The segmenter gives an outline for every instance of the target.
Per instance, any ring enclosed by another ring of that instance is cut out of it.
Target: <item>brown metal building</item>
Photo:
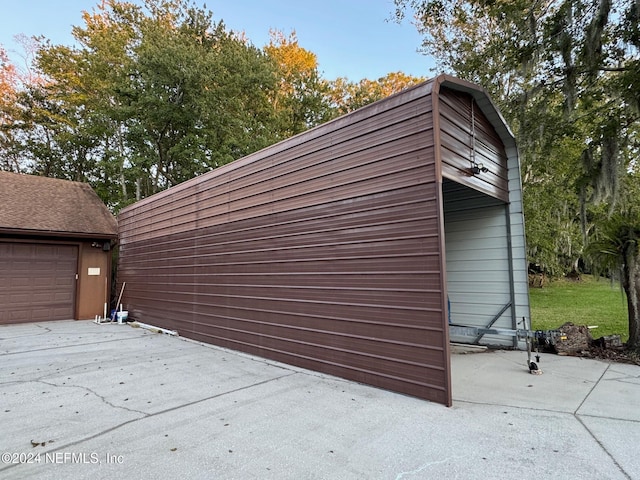
[[[69,319],[91,319],[104,314],[104,305],[109,297],[111,254],[111,244],[117,239],[117,224],[115,218],[88,184],[36,176],[4,172],[0,172],[0,324]]]
[[[120,249],[119,282],[126,282],[124,302],[131,318],[178,331],[180,335],[450,405],[451,395],[448,319],[448,303],[456,324],[515,327],[518,318],[529,315],[519,164],[513,136],[485,91],[475,85],[443,75],[301,134],[139,202],[123,210],[119,218]]]

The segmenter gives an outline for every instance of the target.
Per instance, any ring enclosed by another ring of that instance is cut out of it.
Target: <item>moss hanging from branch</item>
[[[602,63],[603,34],[609,19],[609,15],[612,7],[612,0],[601,0],[596,13],[587,27],[585,32],[583,52],[582,53],[582,62],[586,69],[588,76],[595,77]]]

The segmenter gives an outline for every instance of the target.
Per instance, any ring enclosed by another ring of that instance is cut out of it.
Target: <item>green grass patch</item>
[[[530,288],[531,318],[533,330],[550,330],[555,329],[567,322],[571,322],[577,325],[598,326],[590,331],[594,339],[605,335],[620,334],[624,343],[628,338],[628,315],[626,298],[618,283],[613,284],[607,279],[598,279],[588,275],[583,275],[579,281],[563,279],[556,280],[541,288]]]

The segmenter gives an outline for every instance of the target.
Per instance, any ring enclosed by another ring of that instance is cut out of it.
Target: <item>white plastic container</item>
[[[128,317],[128,311],[119,311],[116,313],[117,323],[119,323],[120,324],[127,321]]]

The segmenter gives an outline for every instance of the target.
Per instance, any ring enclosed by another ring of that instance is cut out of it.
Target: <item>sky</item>
[[[245,32],[246,36],[254,45],[261,47],[269,42],[269,29],[278,29],[287,34],[295,29],[300,46],[316,54],[320,71],[325,78],[347,77],[351,81],[380,78],[388,73],[400,71],[408,75],[429,77],[433,75],[434,61],[418,51],[422,39],[408,19],[399,24],[392,20],[394,9],[393,0],[325,0],[314,2],[299,0],[195,0],[198,6],[204,5],[213,12],[215,21],[223,20],[228,29]],[[83,26],[81,11],[91,11],[100,0],[0,0],[0,42],[9,53],[14,63],[19,63],[18,53],[21,49],[14,39],[15,35],[43,35],[55,44],[73,45],[74,41],[71,32],[73,25]]]

